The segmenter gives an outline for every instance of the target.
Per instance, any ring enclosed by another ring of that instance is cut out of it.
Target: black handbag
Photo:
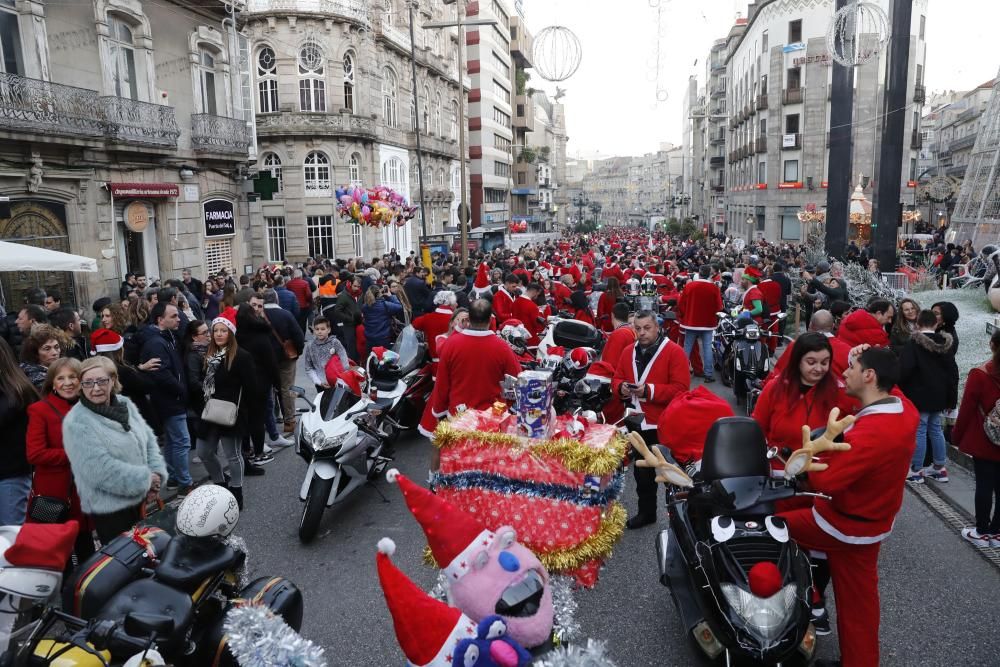
[[[28,513],[28,518],[33,522],[38,523],[55,524],[64,523],[69,519],[70,511],[70,506],[69,502],[55,497],[36,495],[31,498]]]

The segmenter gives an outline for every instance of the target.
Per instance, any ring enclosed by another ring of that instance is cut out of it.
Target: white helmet
[[[191,537],[208,537],[212,536],[225,537],[232,533],[239,519],[239,511],[236,499],[230,491],[218,485],[202,485],[193,490],[184,500],[179,507],[176,518],[176,528],[178,533]]]

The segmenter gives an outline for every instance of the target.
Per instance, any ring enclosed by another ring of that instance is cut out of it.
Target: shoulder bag
[[[277,339],[283,351],[285,359],[290,360],[296,360],[299,356],[299,355],[294,342],[288,339],[283,339],[277,332],[266,316],[266,311],[264,318],[271,326],[272,335]]]
[[[211,398],[207,400],[201,415],[203,421],[225,427],[234,427],[237,421],[239,409],[242,393],[241,389],[236,403],[216,398]]]
[[[69,498],[62,498],[32,494],[29,502],[28,517],[32,522],[49,524],[64,523],[70,518],[70,505]],[[42,399],[61,420],[64,416],[53,404],[46,399]]]

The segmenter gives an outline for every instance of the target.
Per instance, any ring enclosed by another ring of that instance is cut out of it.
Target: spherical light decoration
[[[582,59],[582,48],[579,40],[574,33],[564,26],[549,26],[540,31],[535,37],[532,52],[532,60],[535,72],[545,80],[556,82],[564,81],[574,74],[579,67]]]
[[[827,32],[827,47],[832,59],[841,65],[847,67],[853,67],[864,64],[879,54],[889,38],[889,24],[887,15],[881,7],[869,2],[855,2],[847,5],[835,13]]]

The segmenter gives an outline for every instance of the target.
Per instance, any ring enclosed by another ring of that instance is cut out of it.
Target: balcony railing
[[[81,137],[101,138],[104,134],[104,124],[96,91],[27,78],[7,73],[0,73],[0,128]]]
[[[976,134],[970,134],[954,140],[950,142],[947,149],[949,153],[974,146],[976,138]]]
[[[248,0],[246,11],[250,13],[261,13],[272,12],[285,14],[292,13],[313,13],[346,17],[368,25],[368,3],[357,0]]]
[[[100,97],[106,122],[106,136],[113,141],[168,148],[176,148],[180,132],[173,107],[142,102],[130,99],[111,96]]]
[[[711,136],[710,141],[710,145],[721,145],[725,143],[725,136],[716,135],[718,136]]]
[[[714,155],[710,157],[710,165],[715,166],[720,166],[724,165],[725,161],[725,157],[721,155]]]
[[[914,86],[913,101],[918,104],[923,104],[926,99],[926,90],[924,85],[920,84],[917,84]]]
[[[238,153],[247,153],[250,143],[250,134],[246,122],[241,119],[224,117],[208,114],[192,114],[192,135],[191,140],[192,146],[196,152]]]
[[[784,90],[783,97],[783,103],[786,105],[802,103],[804,96],[804,88],[798,87],[800,88],[789,88]]]
[[[915,129],[911,131],[911,138],[910,147],[913,149],[920,149],[922,146],[922,136],[919,130]]]
[[[756,110],[768,110],[768,98],[767,94],[761,94],[756,97]]]
[[[767,144],[767,140],[766,136],[762,136],[755,139],[755,145],[756,153],[760,154],[762,153],[766,153],[768,148]]]

